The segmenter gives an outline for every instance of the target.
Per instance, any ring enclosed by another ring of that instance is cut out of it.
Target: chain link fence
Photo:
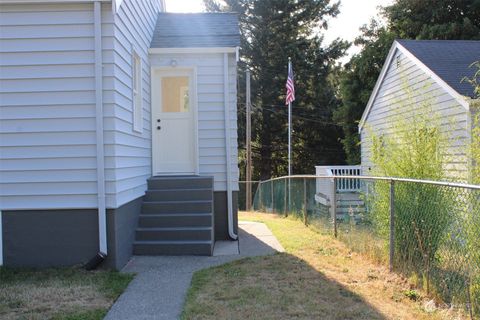
[[[247,189],[248,183],[250,186],[250,199],[253,199],[259,185],[259,181],[249,181],[251,182],[243,181],[239,181],[238,203],[238,209],[242,211],[248,210],[247,209]]]
[[[259,182],[253,199],[253,210],[300,218],[307,225],[323,233],[329,233],[341,240],[353,251],[366,255],[376,262],[388,265],[392,271],[402,273],[430,296],[452,307],[463,308],[472,318],[480,319],[480,186],[408,179],[356,176],[290,176]]]

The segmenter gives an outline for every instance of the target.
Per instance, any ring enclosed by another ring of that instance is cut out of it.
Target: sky
[[[391,4],[394,0],[342,0],[339,15],[329,21],[329,27],[325,34],[325,43],[328,44],[338,37],[352,42],[359,34],[359,28],[364,24],[368,23],[372,17],[376,16],[378,6],[383,6]],[[200,12],[204,11],[203,0],[166,0],[167,12]],[[358,52],[360,48],[352,46],[348,53],[349,57],[353,54]],[[345,59],[348,60],[347,56]]]

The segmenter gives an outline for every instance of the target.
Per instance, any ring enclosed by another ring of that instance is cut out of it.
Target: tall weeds
[[[480,192],[461,188],[451,188],[432,185],[402,182],[395,184],[395,199],[394,203],[395,219],[394,233],[395,237],[395,267],[415,279],[431,293],[447,302],[464,304],[472,314],[480,315]],[[387,127],[381,132],[374,132],[367,127],[371,145],[372,174],[384,176],[436,180],[456,180],[480,183],[480,99],[473,99],[470,106],[472,123],[471,138],[459,141],[448,133],[455,131],[456,119],[451,119],[447,123],[435,109],[436,101],[428,97],[427,91],[424,87],[421,101],[416,101],[414,90],[404,81],[404,91],[407,97],[395,103],[396,112],[390,116]],[[376,231],[386,237],[390,232],[390,187],[383,183],[375,183],[369,187],[366,198],[369,209],[369,218]],[[476,93],[480,96],[479,76],[480,72],[480,63],[476,63],[478,70],[473,79],[467,80],[475,86]],[[459,154],[465,154],[469,150],[470,159],[453,159],[459,145],[463,150]],[[463,163],[458,167],[454,167],[451,163]]]

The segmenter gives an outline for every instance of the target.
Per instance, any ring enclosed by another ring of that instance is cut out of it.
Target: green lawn
[[[24,269],[0,268],[0,319],[26,319],[33,320],[38,319],[95,320],[103,318],[113,303],[125,289],[133,278],[132,274],[124,274],[113,271],[92,271],[88,272],[79,268],[60,268],[40,270]]]
[[[350,251],[345,245],[329,236],[320,234],[305,226],[299,221],[267,214],[249,213],[241,213],[239,219],[265,222],[282,244],[287,252],[265,257],[248,258],[217,267],[199,271],[194,276],[187,297],[181,319],[364,319],[462,319],[462,315],[455,314],[449,310],[429,310],[430,303],[404,279],[397,275],[388,272],[385,268],[362,256]]]

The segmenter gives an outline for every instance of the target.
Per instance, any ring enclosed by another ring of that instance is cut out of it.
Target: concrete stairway
[[[365,212],[365,204],[361,197],[360,192],[337,192],[336,197],[336,217],[338,221],[344,221],[352,217],[356,220],[355,221],[359,220]],[[332,216],[332,210],[331,201],[328,196],[324,195],[318,192],[315,196],[316,207],[315,209],[317,213],[323,216]]]
[[[350,216],[357,218],[359,214],[365,213],[365,206],[363,201],[360,197],[360,194],[356,192],[337,192],[337,204],[336,211],[337,219],[343,220]]]
[[[213,231],[213,178],[196,176],[167,176],[165,177],[153,177],[148,180],[148,189],[145,195],[133,249],[134,255],[211,255],[213,251],[214,240]]]

